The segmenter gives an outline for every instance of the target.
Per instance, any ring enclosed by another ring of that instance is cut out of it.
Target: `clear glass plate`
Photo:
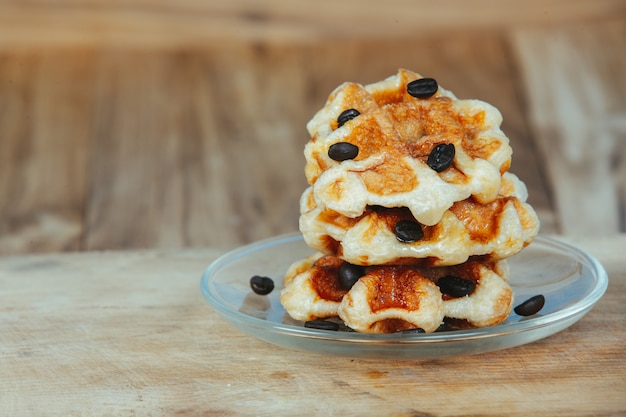
[[[583,317],[603,295],[607,287],[608,277],[602,265],[593,257],[581,249],[551,238],[540,236],[520,253],[510,258],[511,285],[515,294],[515,306],[534,295],[543,294],[547,300],[539,314],[529,317],[519,316],[513,312],[507,320],[499,325],[480,329],[458,330],[425,334],[367,334],[305,328],[302,322],[293,321],[286,313],[279,300],[283,276],[293,262],[312,254],[313,250],[305,244],[300,234],[291,234],[276,237],[241,247],[224,255],[211,264],[204,273],[201,280],[202,293],[208,302],[220,315],[243,331],[269,343],[297,350],[362,358],[384,358],[405,359],[428,358],[475,354],[504,349],[532,342],[552,335],[570,326]],[[249,281],[254,274],[272,277],[276,286],[272,293],[264,297],[251,292]]]

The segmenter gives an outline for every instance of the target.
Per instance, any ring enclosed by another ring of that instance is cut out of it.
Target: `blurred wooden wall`
[[[519,2],[490,0],[297,2],[282,0],[251,2],[232,0],[227,2],[143,0],[0,1],[0,255],[33,252],[195,246],[229,247],[297,229],[298,199],[305,186],[302,149],[308,138],[304,124],[323,104],[330,91],[342,81],[375,82],[404,67],[434,78],[461,98],[478,98],[496,105],[504,116],[503,130],[510,137],[514,152],[512,170],[528,184],[531,202],[540,214],[543,232],[579,235],[624,233],[626,193],[626,1],[573,2],[556,0]]]

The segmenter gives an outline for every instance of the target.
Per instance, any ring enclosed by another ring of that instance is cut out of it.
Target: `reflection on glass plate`
[[[546,300],[545,306],[537,315],[522,318],[514,313],[502,324],[489,328],[450,331],[424,334],[364,334],[353,332],[341,332],[304,328],[303,323],[292,320],[286,313],[279,300],[283,275],[292,263],[313,253],[298,233],[276,237],[241,247],[222,256],[208,267],[201,279],[202,292],[207,301],[222,316],[243,331],[267,342],[289,348],[320,353],[365,358],[393,358],[400,359],[427,358],[475,354],[513,347],[545,338],[570,326],[584,316],[603,295],[609,281],[603,266],[585,251],[554,239],[540,236],[529,246],[509,260],[512,287],[515,293],[515,306],[534,295],[543,294]],[[254,275],[270,276],[277,286],[268,296],[257,295],[250,290],[249,280]]]

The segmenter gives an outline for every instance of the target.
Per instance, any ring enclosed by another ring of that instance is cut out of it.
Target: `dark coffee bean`
[[[338,331],[339,329],[339,324],[334,322],[329,321],[320,319],[315,319],[317,320],[307,321],[303,324],[307,328],[317,329],[324,330]]]
[[[355,283],[365,274],[365,268],[361,266],[355,265],[345,262],[340,266],[338,273],[340,285],[346,290],[350,290]]]
[[[339,142],[330,146],[328,152],[328,156],[332,159],[336,161],[341,161],[353,159],[358,155],[359,149],[357,146],[347,142]]]
[[[445,332],[459,330],[459,328],[448,322],[445,321],[440,324],[440,326],[434,331],[438,333],[441,332]]]
[[[412,96],[418,98],[428,98],[432,96],[436,93],[438,89],[438,85],[435,79],[429,78],[423,78],[410,82],[407,86],[407,92]]]
[[[409,329],[401,330],[395,333],[404,334],[421,334],[425,333],[425,330],[421,328],[413,328]]]
[[[351,120],[360,115],[359,111],[355,109],[349,109],[344,111],[337,117],[338,128],[342,126],[347,122]]]
[[[465,319],[455,319],[447,317],[444,317],[444,320],[435,332],[443,332],[461,330],[465,330],[470,329],[475,327]]]
[[[400,242],[407,243],[414,242],[420,240],[424,235],[422,228],[420,224],[414,221],[408,220],[401,220],[396,223],[395,228],[395,233],[396,237]]]
[[[543,307],[545,303],[545,297],[542,295],[537,295],[528,299],[516,307],[514,309],[515,313],[521,316],[530,316],[535,314],[539,312]]]
[[[452,275],[450,275],[439,278],[436,283],[440,289],[441,293],[454,297],[460,297],[468,295],[474,292],[476,286],[475,282]]]
[[[257,294],[262,295],[266,295],[272,292],[274,288],[274,283],[272,279],[268,277],[261,276],[255,275],[250,280],[250,286],[253,291]]]
[[[448,144],[440,144],[436,146],[430,154],[428,158],[427,163],[429,167],[437,172],[441,172],[448,168],[452,163],[454,159],[455,153],[455,149],[454,144],[450,143]]]

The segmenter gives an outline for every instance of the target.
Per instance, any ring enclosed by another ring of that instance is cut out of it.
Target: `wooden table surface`
[[[608,235],[626,231],[626,2],[620,0],[570,1],[566,0],[384,1],[307,2],[289,1],[111,0],[0,1],[0,254],[85,250],[233,246],[297,229],[298,198],[305,187],[303,145],[309,139],[304,125],[323,104],[330,91],[342,81],[376,82],[404,67],[432,77],[461,98],[478,98],[496,105],[504,116],[503,128],[514,148],[513,169],[528,185],[531,201],[541,216],[543,232],[573,235]]]
[[[224,320],[204,301],[198,284],[203,271],[222,251],[208,248],[25,255],[0,258],[0,416],[275,416],[280,415],[359,416],[626,416],[626,303],[623,295],[626,291],[626,234],[609,237],[569,241],[599,257],[610,277],[607,293],[590,312],[570,328],[545,339],[515,348],[478,355],[425,360],[367,360],[311,354],[274,346],[246,335]]]

